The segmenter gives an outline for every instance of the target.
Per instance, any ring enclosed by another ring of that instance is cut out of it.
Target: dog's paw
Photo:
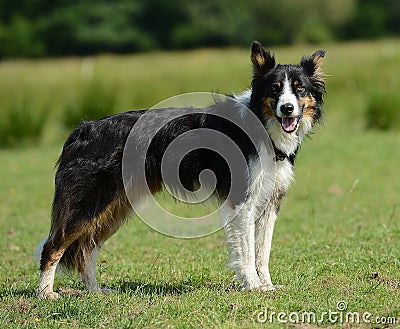
[[[239,288],[243,291],[253,291],[258,290],[261,285],[262,287],[262,284],[258,276],[252,275],[253,276],[247,275],[245,276],[243,276],[240,281],[241,282]]]
[[[274,285],[271,283],[267,284],[263,282],[257,277],[245,277],[247,278],[243,278],[240,286],[241,290],[254,291],[267,292],[274,291],[283,287],[283,286],[278,285]]]
[[[41,292],[37,292],[37,297],[40,299],[54,300],[59,298],[59,294],[53,291],[39,291]]]
[[[261,267],[263,268],[258,268],[257,271],[259,277],[262,284],[266,286],[269,286],[274,287],[273,283],[272,285],[271,277],[269,272],[268,267]]]
[[[239,289],[243,291],[258,291],[263,292],[274,291],[281,286],[274,286],[271,281],[270,276],[268,271],[263,272],[259,273],[251,271],[247,272],[242,271],[236,274],[234,281],[239,283]]]
[[[274,291],[283,289],[286,287],[283,285],[279,285],[267,284],[263,284],[259,289],[259,290],[264,292],[269,291]]]
[[[276,289],[277,288],[273,285],[262,284],[257,290],[261,292],[266,292],[275,291]]]

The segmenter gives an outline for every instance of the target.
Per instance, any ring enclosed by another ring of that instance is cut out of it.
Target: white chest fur
[[[282,161],[275,161],[274,159],[275,155],[271,147],[263,146],[259,148],[259,157],[261,161],[256,165],[252,167],[252,181],[249,192],[249,197],[248,202],[254,206],[255,214],[256,218],[270,203],[275,201],[274,195],[275,196],[285,193],[293,180],[293,167],[290,162],[286,159]],[[264,162],[264,165],[261,165],[260,162]]]
[[[290,162],[286,159],[282,161],[277,161],[275,167],[275,189],[286,192],[290,185],[293,180],[293,167]]]
[[[291,163],[286,159],[282,161],[274,161],[275,154],[271,146],[262,145],[259,149],[259,157],[263,165],[257,166],[257,168],[254,168],[253,175],[253,181],[255,185],[263,186],[264,189],[268,189],[264,192],[275,192],[276,190],[280,190],[285,192],[288,188],[293,180],[293,167]]]

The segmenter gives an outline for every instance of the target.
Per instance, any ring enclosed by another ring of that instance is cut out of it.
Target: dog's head
[[[294,134],[300,129],[307,130],[303,133],[308,133],[307,127],[311,128],[321,117],[322,113],[321,110],[325,89],[324,74],[321,67],[325,53],[325,50],[319,50],[308,57],[303,57],[298,65],[285,65],[277,64],[273,54],[265,50],[261,44],[255,41],[252,43],[251,56],[254,74],[252,84],[252,89],[251,104],[258,108],[261,116],[265,122],[276,127],[279,125],[283,132],[289,134]]]

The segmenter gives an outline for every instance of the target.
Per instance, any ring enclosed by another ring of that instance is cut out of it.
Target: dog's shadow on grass
[[[187,283],[169,284],[171,283],[148,283],[133,281],[135,282],[130,282],[124,281],[124,282],[115,284],[111,288],[111,290],[117,293],[121,293],[131,295],[165,296],[169,296],[173,295],[176,296],[193,291],[200,288],[200,286],[194,286]],[[88,292],[84,287],[74,288],[68,288],[60,287],[57,291],[62,296],[69,296],[82,297]],[[10,295],[31,298],[37,297],[36,292],[31,289],[15,289],[12,293],[2,292],[0,290],[0,296]]]
[[[144,294],[145,295],[156,295],[160,296],[173,295],[179,295],[193,291],[203,286],[203,285],[194,284],[193,282],[183,282],[175,284],[167,283],[154,283],[135,281],[125,281],[116,285],[115,290],[121,293],[124,293],[132,295]]]

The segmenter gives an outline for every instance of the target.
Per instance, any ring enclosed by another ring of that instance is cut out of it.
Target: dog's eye
[[[305,92],[305,87],[300,85],[296,86],[296,89],[297,93],[301,94]]]
[[[279,92],[281,88],[279,83],[274,83],[271,88],[274,93],[275,93]]]

